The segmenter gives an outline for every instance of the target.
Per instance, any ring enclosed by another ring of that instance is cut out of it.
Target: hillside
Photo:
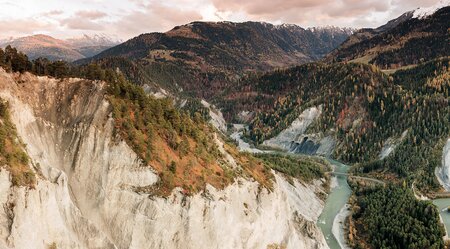
[[[319,63],[307,64],[290,69],[282,70],[244,79],[238,85],[236,91],[230,91],[223,96],[223,111],[231,115],[230,119],[239,121],[238,113],[245,111],[253,112],[247,137],[258,144],[274,137],[292,124],[299,115],[313,107],[320,107],[319,114],[304,132],[309,137],[331,136],[337,143],[333,156],[349,163],[360,163],[360,168],[355,172],[373,173],[377,171],[385,172],[379,177],[391,178],[391,172],[398,179],[417,179],[417,185],[424,191],[440,188],[433,170],[440,165],[440,148],[443,139],[450,135],[448,94],[449,90],[449,58],[443,58],[405,70],[401,70],[389,77],[374,66],[350,63],[323,64]],[[388,144],[395,147],[396,152],[385,158],[380,159],[380,155]],[[291,141],[297,141],[299,134],[291,134]]]
[[[53,61],[62,60],[70,62],[93,56],[117,44],[117,43],[107,39],[106,37],[96,37],[84,36],[80,38],[76,38],[64,40],[54,38],[47,35],[34,35],[6,40],[0,42],[0,47],[4,48],[9,45],[18,49],[18,50],[24,52],[31,60],[41,57],[43,57]]]
[[[259,158],[241,152],[212,126],[204,121],[199,113],[191,113],[175,108],[171,99],[157,99],[144,93],[143,89],[125,80],[122,74],[92,66],[71,69],[64,74],[85,78],[37,76],[27,72],[7,72],[0,67],[0,148],[2,152],[0,174],[0,201],[4,208],[0,210],[0,217],[5,220],[0,225],[2,247],[25,248],[141,248],[149,245],[164,248],[248,247],[265,248],[279,245],[326,249],[326,242],[316,223],[324,203],[323,199],[328,183],[324,172],[329,170],[325,161],[303,157],[280,157],[284,164],[275,164],[279,157]],[[23,54],[13,51],[0,61],[0,66],[30,64],[30,68],[37,68]],[[201,241],[194,239],[209,234],[207,239]],[[247,227],[256,226],[249,235]],[[9,71],[22,67],[12,66]]]
[[[327,61],[353,61],[373,64],[378,66],[383,69],[394,69],[423,62],[441,57],[450,55],[450,24],[448,21],[450,18],[450,5],[439,9],[430,15],[420,15],[420,9],[418,10],[406,13],[398,18],[376,29],[364,29],[354,34],[337,49],[327,56]]]
[[[326,28],[310,29],[306,30],[296,25],[282,25],[276,26],[268,23],[248,22],[242,23],[220,22],[216,23],[208,22],[194,22],[189,24],[176,27],[165,33],[157,33],[143,34],[115,47],[107,50],[94,57],[94,61],[107,66],[113,65],[119,67],[130,78],[135,82],[142,84],[146,83],[155,86],[160,86],[173,92],[181,91],[188,95],[210,99],[228,87],[243,75],[250,72],[271,70],[275,68],[286,67],[312,61],[318,60],[341,43],[352,33],[351,29]],[[130,71],[130,63],[135,70]],[[79,63],[87,63],[87,60]]]

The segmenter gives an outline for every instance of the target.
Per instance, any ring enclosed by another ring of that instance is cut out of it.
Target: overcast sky
[[[15,37],[41,33],[63,38],[78,36],[82,34],[104,34],[126,40],[142,33],[155,32],[164,32],[175,26],[195,21],[264,21],[276,24],[291,23],[306,27],[331,25],[345,27],[377,27],[407,11],[422,7],[428,7],[436,4],[440,0],[167,0],[161,1],[143,0],[0,0],[0,38]]]

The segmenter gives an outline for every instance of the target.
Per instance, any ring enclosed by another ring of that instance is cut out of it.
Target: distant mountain
[[[84,35],[80,37],[71,38],[64,40],[73,46],[78,48],[83,47],[94,47],[102,45],[103,46],[108,47],[112,47],[122,42],[117,38],[112,38],[108,36],[104,35],[100,35],[98,34],[91,36],[84,34]]]
[[[44,35],[35,35],[31,36],[23,37],[11,40],[0,45],[0,47],[6,47],[8,44],[27,54],[30,59],[34,59],[40,57],[45,57],[51,60],[62,60],[73,61],[79,59],[84,58],[84,56],[73,48],[70,44],[62,40],[56,39],[50,36]]]
[[[30,59],[34,59],[40,57],[44,57],[53,60],[58,60],[73,61],[93,56],[119,43],[104,36],[90,36],[84,35],[83,37],[64,40],[57,39],[47,35],[33,35],[24,37],[7,39],[7,40],[0,41],[0,47],[5,48],[8,44],[27,54]]]
[[[287,67],[318,60],[335,48],[352,34],[354,30],[330,27],[311,29],[304,29],[296,25],[274,25],[266,23],[256,22],[235,23],[229,22],[194,22],[189,24],[176,27],[165,33],[155,33],[143,34],[128,41],[94,56],[92,60],[100,61],[105,64],[117,66],[127,72],[129,77],[138,83],[145,84],[152,83],[174,91],[180,91],[200,97],[209,98],[223,89],[246,73],[251,72],[271,70],[275,68]],[[132,73],[129,63],[134,64]],[[80,63],[88,63],[87,59]],[[116,61],[120,58],[120,64]],[[135,71],[139,68],[140,72]]]
[[[450,38],[449,34],[450,26],[450,8],[447,4],[444,8],[442,1],[437,7],[418,9],[408,12],[380,27],[375,29],[362,29],[351,36],[336,50],[326,57],[328,61],[354,61],[366,63],[375,64],[384,69],[398,68],[403,66],[416,64],[433,59],[450,55]]]

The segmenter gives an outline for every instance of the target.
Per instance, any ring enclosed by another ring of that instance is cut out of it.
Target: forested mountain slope
[[[247,137],[259,144],[276,135],[291,124],[308,107],[321,106],[322,114],[307,130],[311,133],[318,132],[332,134],[339,141],[333,156],[349,163],[361,163],[357,172],[365,172],[384,171],[382,177],[391,177],[386,171],[395,175],[397,180],[404,179],[418,180],[417,185],[424,190],[439,188],[433,169],[440,165],[440,158],[437,154],[441,153],[443,140],[450,135],[449,82],[449,57],[424,63],[410,69],[400,70],[389,76],[373,65],[346,63],[325,64],[315,63],[247,78],[238,83],[237,90],[224,94],[224,112],[237,113],[242,111],[251,110],[255,112]],[[379,154],[390,139],[403,137],[394,153],[380,161]]]
[[[337,49],[327,56],[327,61],[354,61],[374,64],[383,69],[398,68],[404,66],[416,64],[441,57],[450,55],[450,21],[450,5],[439,9],[431,15],[427,16],[415,16],[414,11],[406,13],[397,19],[377,29],[364,29],[354,34]]]
[[[159,86],[176,93],[182,91],[188,95],[210,99],[225,89],[232,86],[234,81],[246,73],[296,65],[307,62],[318,60],[335,48],[351,34],[353,30],[330,27],[326,28],[304,29],[295,25],[274,25],[266,23],[252,22],[239,23],[223,22],[194,22],[189,24],[176,27],[165,33],[155,33],[143,34],[115,47],[101,53],[90,60],[81,61],[78,63],[86,63],[90,61],[96,61],[102,65],[118,67],[131,79],[138,84],[149,84],[156,90]]]

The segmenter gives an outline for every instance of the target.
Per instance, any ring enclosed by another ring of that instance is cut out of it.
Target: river
[[[317,223],[325,237],[327,243],[330,249],[342,249],[338,241],[333,234],[333,224],[336,217],[346,204],[352,192],[347,182],[347,176],[343,175],[339,175],[335,176],[332,176],[337,178],[337,185],[332,187],[331,192],[328,196],[324,207]],[[252,153],[275,153],[272,151],[266,151],[253,148],[241,138],[244,126],[234,124],[236,131],[231,136],[231,138],[238,142],[238,146],[240,150]],[[347,173],[350,167],[335,160],[327,159],[334,167],[334,171],[340,173]],[[341,244],[345,242],[342,231],[339,234]],[[296,154],[284,152],[275,152],[277,153],[288,154],[292,156]],[[340,229],[334,229],[338,231]]]
[[[347,182],[347,176],[341,175],[337,175],[337,185],[332,188],[331,192],[327,198],[324,208],[317,222],[324,235],[328,245],[332,249],[342,249],[338,241],[333,234],[333,222],[337,215],[346,204],[351,194],[351,190]],[[343,164],[337,161],[330,159],[327,160],[335,166],[335,172],[345,173],[349,170],[349,166]]]
[[[446,229],[447,233],[450,231],[450,212],[447,211],[447,209],[450,205],[450,198],[443,198],[441,199],[436,199],[432,201],[434,205],[436,205],[440,213],[440,215],[442,219],[442,221]],[[447,236],[448,238],[448,233]]]
[[[327,199],[324,208],[317,222],[325,237],[327,243],[330,249],[343,249],[334,234],[336,234],[336,227],[333,235],[333,223],[336,223],[337,216],[346,204],[351,194],[351,190],[347,182],[347,176],[341,175],[337,175],[337,186],[333,187]],[[433,199],[433,204],[437,206],[443,223],[447,232],[446,238],[448,239],[450,230],[450,212],[446,211],[450,204],[450,198]],[[327,160],[335,166],[335,172],[342,173],[347,173],[350,167],[337,161],[330,159]],[[342,230],[339,234],[341,245],[344,240]]]

